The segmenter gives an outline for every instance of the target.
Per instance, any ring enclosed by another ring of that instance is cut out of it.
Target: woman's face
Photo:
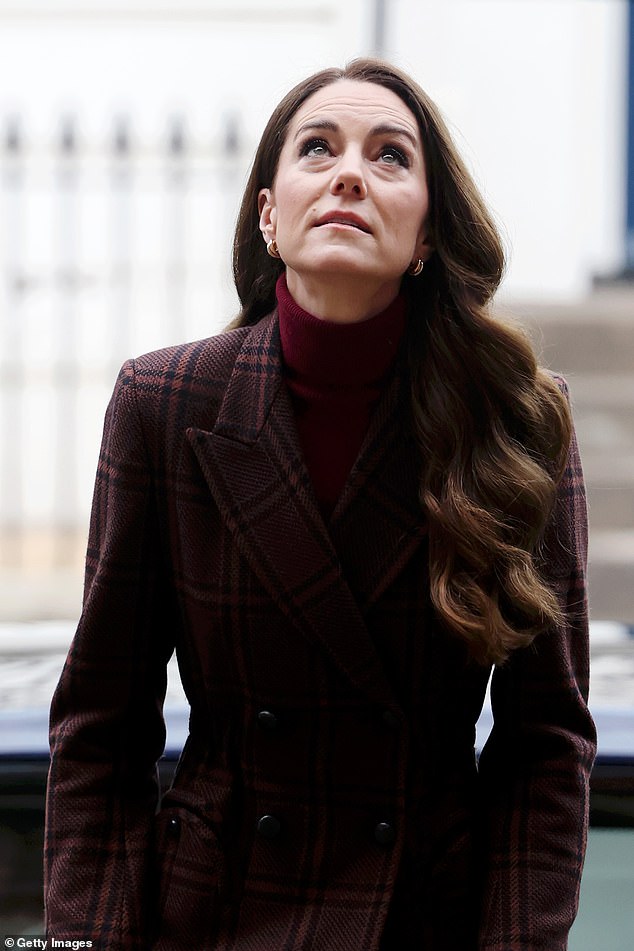
[[[378,311],[397,295],[401,279],[411,262],[428,257],[432,250],[427,241],[428,194],[423,150],[419,128],[413,113],[395,93],[385,87],[369,82],[342,80],[318,90],[306,100],[291,120],[272,187],[259,192],[260,226],[266,241],[274,238],[286,267],[289,290],[301,304],[303,289],[325,281],[331,288],[347,283],[372,294]]]

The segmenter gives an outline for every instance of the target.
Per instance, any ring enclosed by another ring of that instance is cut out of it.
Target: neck
[[[325,279],[323,274],[313,275],[300,274],[287,266],[286,275],[288,290],[298,305],[306,311],[316,317],[336,323],[358,323],[369,319],[385,310],[398,295],[400,288],[400,280],[388,283],[382,282],[377,286],[362,274],[357,280],[348,275],[328,275]]]

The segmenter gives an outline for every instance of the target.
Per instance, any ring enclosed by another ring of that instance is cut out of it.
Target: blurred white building
[[[24,601],[20,579],[26,570],[47,571],[51,561],[67,562],[74,577],[86,527],[102,417],[117,367],[125,356],[218,331],[237,309],[230,274],[230,244],[236,211],[253,150],[273,106],[293,83],[315,70],[381,48],[382,53],[409,71],[440,105],[505,234],[510,262],[503,293],[510,301],[573,301],[585,296],[595,275],[618,270],[624,259],[627,0],[285,0],[0,0],[0,576],[10,579],[3,590]],[[68,550],[50,535],[54,524],[71,538]]]
[[[271,108],[292,83],[316,68],[339,63],[373,48],[376,8],[384,8],[384,53],[415,76],[443,109],[508,237],[511,261],[505,289],[510,297],[570,299],[586,292],[593,274],[618,266],[622,257],[624,214],[626,0],[346,0],[129,0],[0,0],[0,116],[18,113],[34,146],[48,141],[62,114],[73,113],[87,142],[97,148],[107,134],[114,114],[129,114],[136,138],[145,145],[159,138],[171,113],[183,113],[192,139],[201,143],[221,133],[228,116],[236,118],[244,139],[240,176]],[[230,230],[231,220],[214,223],[214,232]]]

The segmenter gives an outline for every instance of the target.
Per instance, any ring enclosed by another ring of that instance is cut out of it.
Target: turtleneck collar
[[[407,307],[405,298],[400,293],[384,311],[364,321],[352,323],[339,323],[316,317],[299,306],[289,292],[284,273],[278,279],[276,287],[282,352],[286,368],[290,375],[312,381],[325,386],[352,388],[376,385],[383,378],[394,362],[405,328]]]

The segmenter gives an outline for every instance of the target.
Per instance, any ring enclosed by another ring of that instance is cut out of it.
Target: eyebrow
[[[370,130],[370,136],[391,135],[401,135],[408,139],[415,148],[419,145],[418,139],[407,128],[389,123],[381,123]],[[315,119],[302,124],[295,134],[296,139],[307,130],[325,130],[337,133],[341,131],[339,125],[331,120],[323,119]]]

